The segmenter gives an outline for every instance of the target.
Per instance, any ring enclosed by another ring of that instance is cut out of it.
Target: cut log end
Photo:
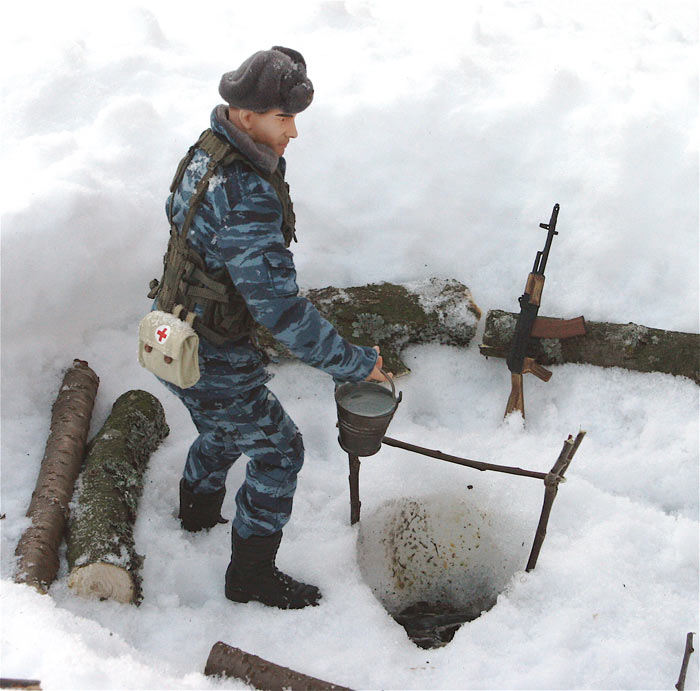
[[[69,575],[68,586],[77,594],[84,597],[115,600],[124,603],[133,603],[136,593],[136,587],[130,573],[125,569],[112,564],[102,563],[93,563],[83,566],[74,568]]]

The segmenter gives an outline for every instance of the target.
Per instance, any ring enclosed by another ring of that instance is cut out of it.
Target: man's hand
[[[374,348],[377,351],[378,355],[377,361],[374,368],[370,374],[365,381],[376,381],[383,382],[387,380],[383,373],[380,371],[383,366],[383,359],[381,355],[379,355],[380,350],[379,346],[375,345]],[[393,378],[393,374],[387,372],[388,378]]]

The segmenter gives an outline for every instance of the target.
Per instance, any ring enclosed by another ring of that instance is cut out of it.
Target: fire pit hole
[[[516,572],[524,567],[532,535],[516,518],[475,505],[475,495],[470,492],[469,497],[445,494],[389,500],[361,521],[358,539],[358,560],[363,577],[390,615],[405,628],[412,641],[422,648],[440,647],[449,643],[461,625],[477,618],[494,606],[499,595]]]

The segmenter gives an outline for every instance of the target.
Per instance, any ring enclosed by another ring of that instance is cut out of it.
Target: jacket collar
[[[236,127],[228,118],[228,109],[226,105],[220,104],[214,108],[211,117],[211,126],[214,131],[225,136],[250,162],[255,168],[267,175],[272,174],[280,163],[284,161],[272,149],[265,145],[254,141],[250,136]]]

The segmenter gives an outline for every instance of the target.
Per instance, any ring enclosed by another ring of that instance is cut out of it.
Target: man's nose
[[[296,138],[298,135],[298,133],[294,119],[290,119],[289,121],[289,125],[287,129],[287,134],[289,138]]]

